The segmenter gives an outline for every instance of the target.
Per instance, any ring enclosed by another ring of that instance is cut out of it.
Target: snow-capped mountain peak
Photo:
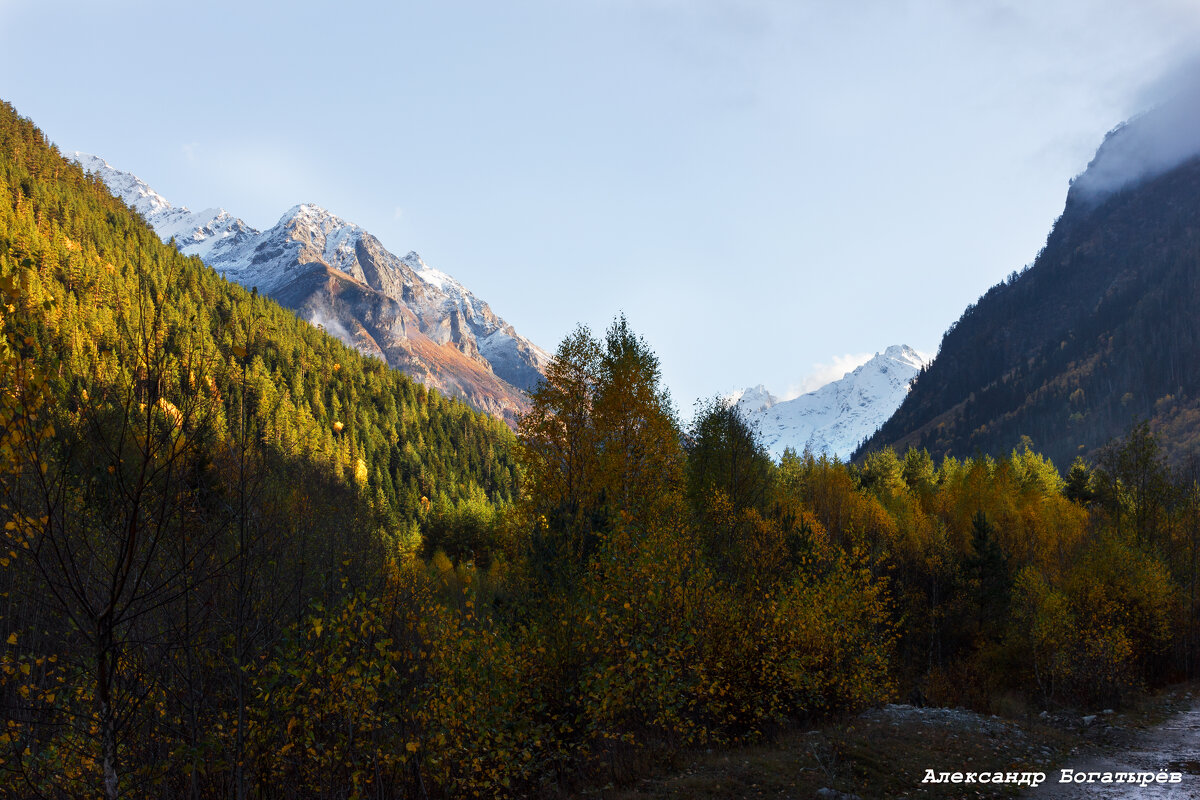
[[[141,214],[165,242],[173,238],[182,252],[209,261],[214,251],[259,233],[221,208],[213,208],[193,212],[185,206],[175,206],[135,175],[116,169],[102,158],[76,151],[72,156],[85,170],[99,176],[113,193]]]
[[[74,154],[84,169],[98,175],[114,193],[141,213],[165,242],[172,239],[183,253],[198,256],[228,279],[266,293],[359,350],[383,359],[428,384],[511,421],[526,401],[522,392],[536,385],[550,359],[547,353],[523,337],[457,280],[427,265],[415,251],[399,259],[367,231],[312,202],[289,208],[270,229],[259,232],[220,208],[197,212],[172,204],[131,173],[120,171],[94,155]]]
[[[789,447],[798,452],[808,449],[817,455],[823,453],[847,460],[858,444],[892,415],[906,396],[912,381],[930,359],[908,345],[895,345],[887,348],[839,379],[791,400],[779,401],[761,385],[732,394],[729,400],[738,404],[751,422],[757,425],[764,444],[776,458]]]
[[[430,269],[419,254],[415,251],[410,251],[400,260],[402,261],[418,272]]]
[[[277,224],[279,226],[289,225],[306,227],[321,231],[327,234],[337,229],[348,228],[357,231],[362,231],[358,226],[348,222],[326,209],[314,203],[303,203],[294,206],[284,213]]]
[[[117,170],[100,157],[76,151],[73,156],[86,172],[97,174],[112,191],[149,221],[175,210],[167,200],[134,175]],[[186,208],[176,210],[187,212]]]
[[[411,251],[400,260],[413,269],[419,277],[431,285],[442,291],[449,291],[457,295],[463,294],[467,289],[450,276],[445,273],[433,268],[426,264],[416,251]]]
[[[923,355],[908,345],[893,345],[886,348],[881,355],[886,360],[896,361],[902,364],[906,364],[919,370],[925,366],[931,359]],[[876,354],[877,359],[880,354]]]
[[[770,393],[762,383],[754,387],[736,391],[725,397],[729,405],[737,404],[747,413],[761,412],[765,411],[778,403],[779,399]]]

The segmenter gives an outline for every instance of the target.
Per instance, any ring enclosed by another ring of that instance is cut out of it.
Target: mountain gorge
[[[427,265],[415,251],[397,258],[372,234],[314,204],[300,204],[288,210],[272,228],[260,232],[221,208],[195,212],[175,206],[134,175],[116,169],[98,157],[76,152],[74,156],[84,169],[99,176],[113,192],[141,214],[165,242],[172,240],[183,253],[197,256],[228,279],[266,294],[361,352],[376,357],[425,384],[511,423],[527,406],[525,392],[537,385],[549,356],[493,312],[489,306],[453,278]]]
[[[1158,451],[1131,436],[1123,463],[1073,468],[1069,480],[1029,447],[1005,457],[942,459],[884,449],[853,465],[839,460],[884,421],[873,441],[999,454],[1023,434],[1068,453],[1145,412],[1178,454],[1200,436],[1200,318],[1200,159],[1166,168],[1129,158],[1132,128],[1111,148],[1137,175],[1079,183],[1036,266],[992,289],[946,336],[937,362],[905,345],[890,346],[836,381],[789,401],[758,387],[703,404],[685,432],[653,349],[619,314],[600,339],[580,324],[548,359],[460,284],[411,253],[400,259],[369,233],[315,205],[296,205],[263,232],[220,208],[192,212],[94,157],[65,158],[31,122],[0,101],[0,707],[0,797],[191,797],[564,798],[641,785],[680,756],[742,764],[746,746],[780,751],[795,770],[773,784],[783,796],[891,797],[910,794],[923,770],[978,768],[998,776],[1068,752],[994,749],[990,729],[965,751],[913,754],[905,730],[883,722],[850,748],[842,727],[897,696],[937,707],[1020,714],[1109,708],[1194,673],[1200,652],[1195,479],[1184,471],[1135,486]],[[709,796],[761,794],[761,775],[744,770]],[[762,445],[806,452],[774,462]],[[389,362],[446,390],[429,390]]]
[[[936,360],[919,376],[902,405],[859,452],[885,447],[927,447],[934,455],[1008,452],[1028,435],[1036,448],[1062,465],[1078,455],[1090,456],[1140,418],[1148,421],[1166,445],[1168,457],[1178,462],[1200,444],[1200,228],[1200,165],[1195,126],[1178,127],[1177,120],[1195,114],[1187,107],[1167,106],[1133,120],[1110,133],[1086,171],[1074,181],[1060,216],[1032,267],[989,289],[945,334]]]
[[[825,454],[844,460],[894,412],[907,394],[911,383],[929,360],[908,345],[895,345],[887,348],[841,378],[791,400],[777,399],[762,385],[736,393],[728,399],[738,404],[748,420],[758,428],[764,445],[777,459],[788,447],[799,453],[807,449],[816,455]]]

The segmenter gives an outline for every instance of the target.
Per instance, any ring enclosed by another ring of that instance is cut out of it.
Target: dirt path
[[[619,786],[596,786],[577,793],[578,800],[721,800],[747,798],[758,800],[901,800],[1013,800],[1081,800],[1087,798],[1200,798],[1200,687],[1180,685],[1151,696],[1140,697],[1123,711],[1081,716],[1075,713],[1008,719],[956,709],[888,705],[842,721],[783,733],[770,741],[747,746],[683,753],[659,770]],[[1157,775],[1161,769],[1181,774],[1177,784],[1060,784],[1063,767],[1086,773],[1148,772]],[[1046,772],[1048,781],[1023,793],[1015,784],[923,782],[929,769],[941,772],[1024,774]]]
[[[809,730],[797,730],[761,744],[691,754],[680,759],[673,767],[624,789],[606,788],[580,793],[580,798],[602,797],[606,800],[725,800],[734,799],[775,800],[900,800],[965,800],[1012,798],[1017,793],[1011,786],[978,784],[966,792],[964,784],[922,784],[926,769],[949,770],[1026,771],[1044,769],[1082,741],[1078,735],[1043,726],[1031,733],[1016,722],[957,709],[889,705],[850,719]]]
[[[1132,772],[1157,774],[1161,771],[1181,774],[1181,782],[1143,785],[1124,783],[1102,783],[1098,779],[1092,782],[1061,784],[1062,770],[1055,770],[1041,786],[1024,794],[1029,799],[1080,800],[1087,798],[1167,798],[1173,800],[1200,799],[1200,702],[1195,702],[1189,710],[1183,711],[1139,735],[1132,746],[1104,755],[1094,756],[1066,765],[1075,773],[1105,773]]]

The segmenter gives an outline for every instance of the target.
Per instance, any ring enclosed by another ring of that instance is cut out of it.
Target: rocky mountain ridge
[[[230,280],[268,295],[360,351],[382,359],[425,384],[512,423],[527,405],[526,392],[537,385],[550,355],[524,337],[458,281],[426,264],[415,251],[397,258],[374,235],[314,204],[292,206],[273,227],[260,232],[221,208],[196,212],[169,202],[133,174],[116,169],[96,156],[75,152],[74,158],[145,218],[165,241],[172,240],[183,253],[197,256]]]

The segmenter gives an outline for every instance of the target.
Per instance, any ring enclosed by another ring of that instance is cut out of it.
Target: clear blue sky
[[[397,254],[417,249],[431,265],[456,276],[525,334],[550,350],[579,321],[599,331],[621,309],[659,354],[668,383],[686,417],[694,398],[760,382],[782,393],[833,359],[902,343],[933,351],[946,327],[989,286],[1033,259],[1063,203],[1069,179],[1083,169],[1106,130],[1145,105],[1156,82],[1186,60],[1200,30],[1200,5],[1192,0],[798,2],[790,0],[518,0],[510,2],[75,2],[0,0],[0,96],[34,119],[64,151],[86,150],[142,177],[172,202],[196,209],[220,205],[258,228],[268,227],[296,202],[315,202],[369,229]]]

